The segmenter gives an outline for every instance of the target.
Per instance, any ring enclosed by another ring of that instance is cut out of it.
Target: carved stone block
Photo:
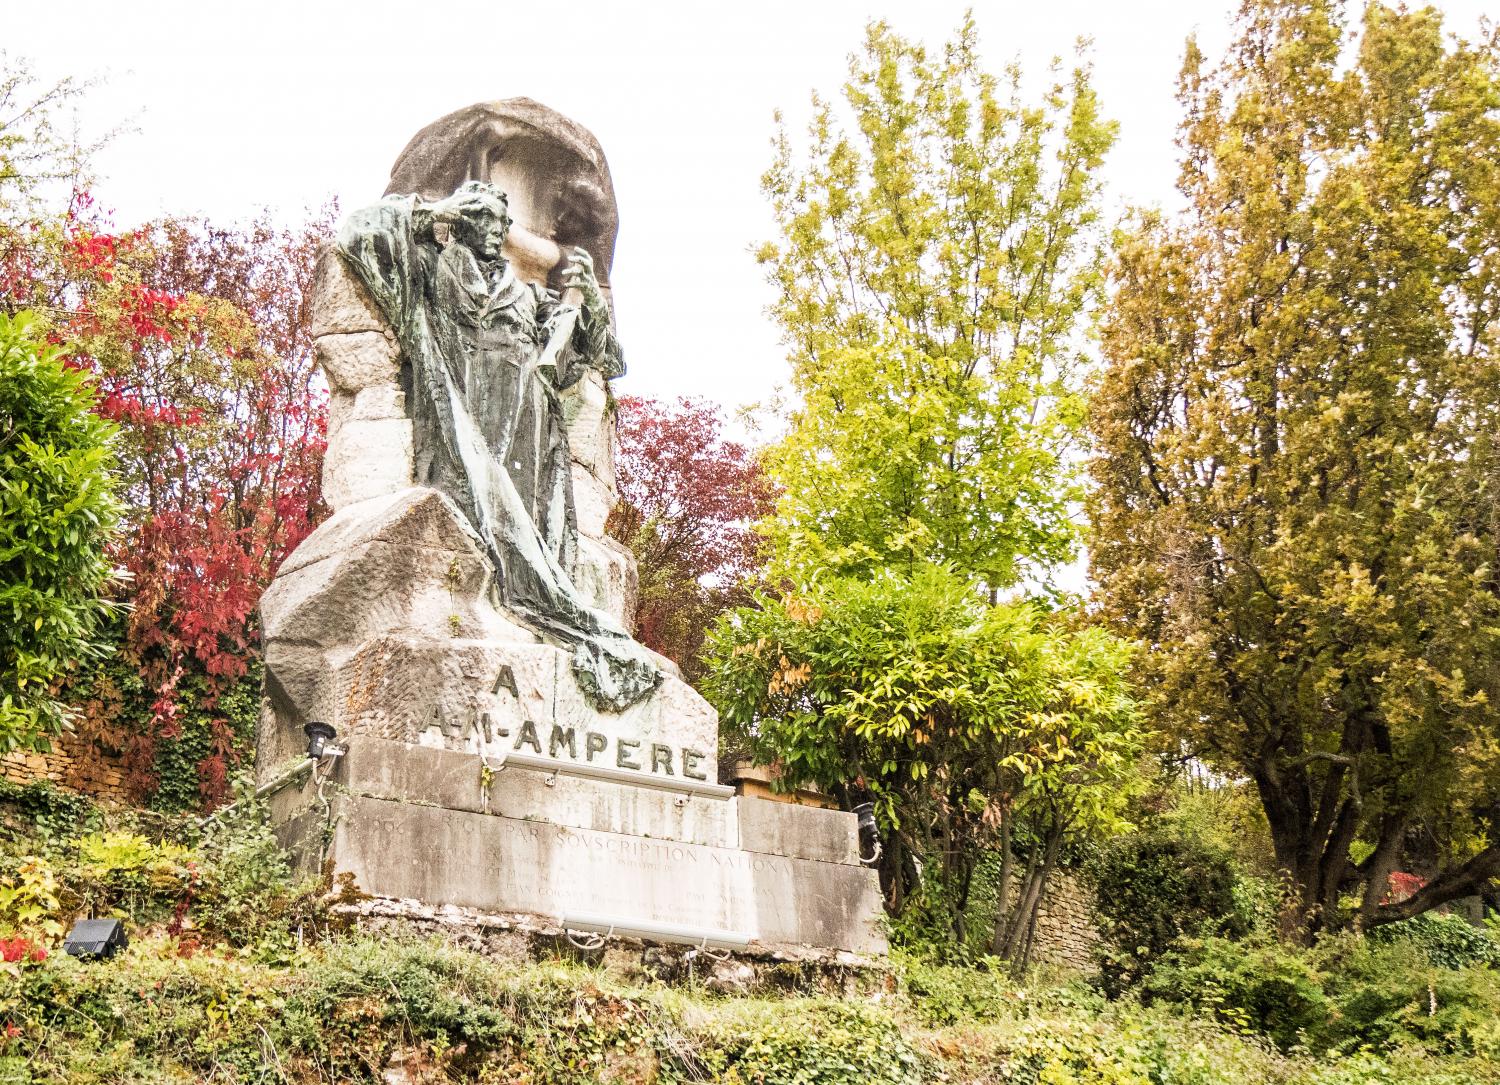
[[[316,266],[313,288],[310,332],[315,339],[330,335],[365,332],[386,332],[389,328],[365,288],[349,270],[337,252],[331,246],[323,251]]]
[[[327,377],[331,390],[339,392],[356,392],[372,386],[396,387],[399,374],[399,350],[395,342],[378,330],[345,333],[326,334],[315,339],[315,357]]]
[[[413,436],[411,422],[404,417],[359,418],[357,400],[346,414],[330,412],[330,428],[337,424],[339,440],[330,443],[323,464],[323,497],[331,508],[340,509],[373,498],[410,488],[412,483]]]
[[[596,607],[613,616],[627,629],[633,628],[638,595],[638,575],[634,555],[624,545],[609,537],[593,537],[581,534],[578,540],[578,552],[573,578],[581,594]]]

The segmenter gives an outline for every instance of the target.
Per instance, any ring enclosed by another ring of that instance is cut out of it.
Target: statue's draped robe
[[[508,270],[488,270],[468,247],[455,241],[441,247],[433,237],[431,212],[419,198],[392,197],[350,216],[339,231],[338,248],[394,328],[412,372],[407,406],[413,425],[416,482],[445,492],[467,517],[497,567],[500,602],[532,624],[569,645],[583,690],[601,707],[621,710],[655,688],[660,676],[652,657],[607,615],[590,607],[578,594],[569,574],[576,556],[576,526],[566,428],[559,393],[576,382],[591,365],[610,378],[624,372],[620,351],[608,326],[585,310],[562,305],[551,291],[521,282]]]

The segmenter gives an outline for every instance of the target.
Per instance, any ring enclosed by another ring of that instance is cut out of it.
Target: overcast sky
[[[482,100],[528,95],[581,122],[597,135],[610,161],[622,220],[613,276],[619,328],[631,371],[616,388],[629,393],[706,395],[732,407],[763,398],[786,376],[783,354],[764,309],[769,293],[748,251],[772,232],[757,180],[768,163],[774,110],[802,117],[812,89],[835,95],[867,21],[877,17],[936,47],[973,6],[989,68],[1016,58],[1038,75],[1081,34],[1090,38],[1105,110],[1122,124],[1120,141],[1107,166],[1111,203],[1171,203],[1175,167],[1173,88],[1185,38],[1195,31],[1212,57],[1224,46],[1234,0],[995,0],[966,3],[865,0],[513,3],[241,0],[168,3],[73,0],[26,6],[6,19],[5,49],[33,60],[43,77],[102,75],[83,120],[97,130],[128,120],[135,130],[119,138],[101,158],[98,197],[124,226],[161,213],[199,213],[223,220],[248,219],[263,207],[291,219],[335,196],[346,210],[380,198],[396,154],[418,129],[449,111]],[[1491,0],[1443,0],[1450,29],[1472,36]]]

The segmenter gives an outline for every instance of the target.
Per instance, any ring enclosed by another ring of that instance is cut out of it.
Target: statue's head
[[[450,205],[454,216],[451,225],[455,238],[485,260],[499,258],[511,225],[506,194],[493,184],[481,181],[467,181],[456,190]]]

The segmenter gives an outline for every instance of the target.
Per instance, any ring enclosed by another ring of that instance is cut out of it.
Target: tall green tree
[[[790,352],[796,400],[787,436],[766,456],[766,470],[781,493],[776,516],[766,524],[776,562],[789,571],[825,568],[851,573],[936,559],[997,588],[1068,558],[1077,540],[1068,510],[1077,493],[1070,457],[1083,417],[1076,382],[1081,329],[1099,287],[1099,166],[1114,138],[1083,64],[1031,102],[1014,65],[999,80],[980,67],[974,24],[970,19],[935,57],[879,22],[869,27],[863,53],[852,58],[843,97],[854,126],[846,131],[833,104],[816,97],[804,161],[782,127],[764,184],[782,235],[758,254],[778,294],[772,308]]]
[[[29,314],[11,317],[0,311],[0,752],[36,744],[62,727],[64,712],[53,696],[53,685],[78,658],[96,652],[93,635],[106,606],[100,595],[111,571],[104,549],[120,512],[111,471],[114,427],[94,414],[95,396],[85,372],[67,365],[60,349],[46,344]]]
[[[1104,341],[1107,364],[1092,409],[1096,440],[1093,566],[1108,610],[1123,628],[1149,642],[1156,717],[1190,753],[1254,782],[1268,819],[1278,862],[1298,888],[1292,927],[1305,933],[1352,919],[1341,900],[1355,892],[1365,926],[1403,918],[1472,892],[1500,873],[1500,366],[1500,42],[1447,40],[1435,11],[1368,6],[1352,51],[1333,0],[1245,0],[1234,45],[1215,66],[1190,42],[1180,85],[1183,213],[1141,215],[1121,241]],[[1402,863],[1420,864],[1427,885],[1408,900],[1386,903],[1389,874]]]
[[[996,950],[1022,960],[1039,899],[1066,841],[1119,819],[1116,790],[1141,740],[1123,675],[1130,648],[1112,635],[1070,631],[1066,619],[1025,601],[998,603],[998,593],[1069,558],[1075,545],[1076,449],[1082,418],[1077,369],[1084,329],[1099,288],[1099,166],[1114,137],[1082,64],[1029,99],[1015,66],[998,79],[981,68],[972,19],[935,55],[877,22],[851,65],[842,109],[816,97],[806,154],[796,154],[783,127],[764,184],[781,231],[759,254],[778,293],[772,309],[789,348],[795,400],[786,435],[763,459],[780,500],[764,523],[774,582],[784,588],[721,620],[713,638],[706,688],[726,720],[787,783],[814,782],[849,803],[873,799],[883,832],[882,879],[889,907],[948,952]],[[966,905],[982,858],[997,849],[1003,858],[999,929],[966,931]]]

